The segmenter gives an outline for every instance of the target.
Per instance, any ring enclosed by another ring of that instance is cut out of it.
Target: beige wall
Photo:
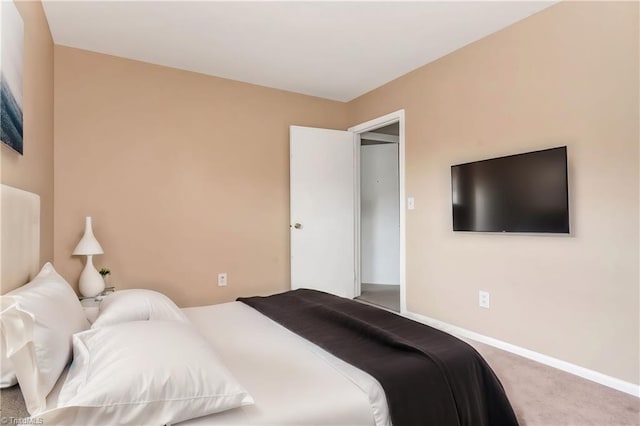
[[[639,130],[638,3],[561,3],[402,77],[349,103],[350,126],[401,108],[406,110],[406,164],[407,194],[416,198],[416,210],[407,212],[407,297],[409,310],[592,369],[634,383],[639,383]],[[569,157],[571,237],[453,233],[451,221],[450,168],[452,164],[567,144]],[[479,289],[491,292],[491,310],[478,308]]]
[[[139,287],[153,288],[166,293],[182,306],[201,305],[231,300],[240,295],[264,294],[289,289],[289,205],[288,128],[291,124],[345,129],[347,117],[345,104],[64,47],[55,46],[55,191],[55,265],[75,286],[84,261],[70,255],[82,234],[85,214],[94,216],[94,230],[106,253],[94,259],[97,266],[109,266],[113,272],[113,282],[118,288]],[[217,272],[228,272],[228,287],[217,287]]]
[[[23,19],[24,25],[24,60],[23,81],[24,155],[20,155],[3,144],[0,144],[0,173],[1,183],[38,194],[41,202],[41,224],[40,263],[53,260],[54,221],[53,216],[54,205],[53,162],[53,76],[54,48],[48,25],[40,2],[15,2]],[[2,292],[11,290],[3,287]]]

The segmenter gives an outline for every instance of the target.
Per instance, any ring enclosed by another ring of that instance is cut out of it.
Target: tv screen
[[[566,146],[538,151],[451,166],[453,217],[453,231],[537,233],[569,233],[568,189],[567,168],[567,151]]]

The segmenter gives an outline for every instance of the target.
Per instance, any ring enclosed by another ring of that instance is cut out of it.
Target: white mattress
[[[293,333],[241,302],[232,302],[224,304],[182,309],[194,325],[213,346],[226,366],[255,399],[255,405],[243,407],[225,412],[190,420],[179,425],[366,425],[391,426],[385,395],[379,383],[371,376],[337,358]]]

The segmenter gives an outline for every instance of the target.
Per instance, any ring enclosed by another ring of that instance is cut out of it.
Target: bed
[[[456,338],[383,310],[312,290],[298,290],[268,297],[252,297],[225,304],[179,309],[166,297],[150,290],[124,290],[103,299],[97,321],[90,327],[70,286],[47,263],[31,282],[4,296],[1,321],[5,355],[9,354],[31,415],[47,424],[150,424],[211,425],[364,425],[372,426],[434,424],[518,424],[501,384],[477,352]],[[11,233],[11,238],[34,241],[32,225],[12,227],[24,231]],[[10,275],[34,277],[32,257]],[[45,296],[32,303],[32,295],[35,287]],[[69,318],[59,316],[59,310],[64,310]],[[10,215],[17,222],[22,215]]]
[[[257,403],[177,423],[181,426],[216,425],[343,425],[382,426],[391,425],[383,390],[372,377],[353,367],[294,334],[241,302],[230,302],[225,304],[188,308],[182,310],[195,327],[214,348],[222,361],[255,399]],[[56,407],[59,393],[66,379],[67,367],[47,398],[47,408]]]
[[[335,425],[339,424],[384,426],[391,424],[382,388],[373,378],[291,332],[241,302],[233,302],[225,304],[184,309],[185,314],[212,345],[225,364],[246,387],[258,403],[225,412],[188,421],[180,425]]]

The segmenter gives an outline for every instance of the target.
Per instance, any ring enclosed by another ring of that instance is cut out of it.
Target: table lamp
[[[84,234],[72,254],[75,255],[83,255],[87,256],[86,264],[81,274],[79,282],[79,292],[85,297],[94,297],[103,291],[105,287],[104,280],[94,266],[92,259],[93,255],[99,255],[104,253],[103,249],[95,237],[92,230],[92,217],[86,217]]]

